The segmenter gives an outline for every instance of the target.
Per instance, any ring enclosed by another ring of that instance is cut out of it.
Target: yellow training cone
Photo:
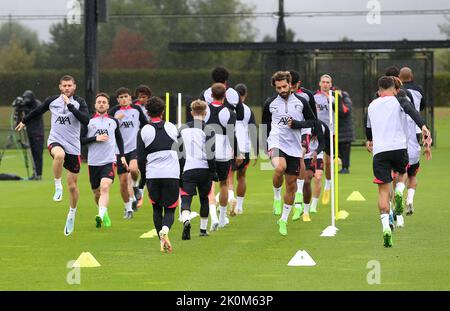
[[[341,219],[346,219],[349,215],[349,213],[344,210],[340,210],[340,212],[339,210],[336,216],[336,219],[340,220]]]
[[[101,266],[99,263],[90,252],[82,252],[81,254],[71,267],[97,267]]]
[[[353,191],[347,199],[347,201],[366,201],[366,200],[359,191]]]
[[[157,234],[156,229],[153,229],[141,235],[140,238],[152,238],[157,236]]]

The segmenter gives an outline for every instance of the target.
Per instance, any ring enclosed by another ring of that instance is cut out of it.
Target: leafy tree
[[[0,50],[0,70],[5,71],[14,71],[31,69],[33,67],[35,59],[35,52],[28,53],[25,47],[22,46],[18,40],[12,37],[8,45]]]
[[[9,44],[11,40],[15,39],[23,48],[25,48],[28,53],[35,51],[40,48],[40,44],[37,33],[29,28],[17,22],[12,22],[8,23],[3,23],[0,27],[0,48]]]
[[[108,69],[114,68],[127,69],[134,69],[153,68],[154,64],[152,60],[153,53],[146,50],[142,47],[143,39],[141,34],[129,32],[126,28],[117,33],[111,51],[102,58],[103,66]]]
[[[187,53],[169,52],[167,48],[169,42],[227,42],[254,41],[255,31],[249,18],[220,16],[221,13],[245,13],[252,12],[254,8],[243,4],[241,0],[129,0],[125,1],[117,0],[108,0],[108,13],[110,17],[107,23],[100,23],[98,31],[100,68],[120,68],[123,63],[120,65],[112,61],[112,55],[117,55],[124,52],[117,41],[118,34],[127,31],[131,34],[139,34],[143,38],[139,43],[140,52],[151,53],[151,62],[146,65],[161,68],[187,69],[192,68],[210,68],[217,65],[223,65],[231,69],[240,69],[247,70],[258,64],[259,57],[255,57],[255,53],[249,52],[211,52]],[[51,30],[52,42],[47,46],[48,60],[47,64],[51,68],[83,67],[84,62],[83,43],[84,25],[70,25],[64,22],[54,25]],[[205,17],[197,18],[197,14],[220,14],[213,18]],[[180,14],[185,16],[174,18],[166,15]]]
[[[66,20],[61,23],[53,24],[50,29],[50,33],[52,38],[50,43],[46,45],[46,59],[42,66],[49,68],[59,69],[72,68],[83,68],[84,64],[84,26],[76,24],[68,24]]]

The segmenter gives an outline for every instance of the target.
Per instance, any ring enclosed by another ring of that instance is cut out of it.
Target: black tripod
[[[31,156],[30,146],[28,141],[28,137],[25,130],[20,132],[15,131],[15,126],[18,120],[18,112],[15,110],[13,110],[10,117],[10,127],[7,138],[3,147],[2,151],[0,155],[0,167],[4,155],[7,149],[14,147],[18,150],[21,150],[24,163],[27,172],[28,180],[30,177],[30,161],[33,167],[34,172],[34,163],[29,159],[33,158]]]

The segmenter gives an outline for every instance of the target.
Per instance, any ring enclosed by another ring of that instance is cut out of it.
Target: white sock
[[[78,207],[73,208],[71,207],[70,206],[69,211],[68,217],[72,217],[71,218],[75,217],[76,212],[77,208]]]
[[[226,216],[227,207],[225,206],[219,206],[219,218],[220,220],[224,220]]]
[[[228,202],[229,202],[235,198],[234,193],[234,191],[232,190],[228,190]]]
[[[136,197],[134,195],[130,197],[130,199],[132,202],[136,201]]]
[[[244,197],[241,197],[237,196],[237,208],[239,211],[243,211],[243,207]]]
[[[282,214],[281,219],[287,222],[292,208],[292,205],[290,205],[284,204]]]
[[[188,220],[190,220],[190,211],[188,210],[183,210],[181,213],[182,221],[183,223],[187,221]]]
[[[57,179],[58,178],[54,178],[55,188],[61,189],[63,188],[62,185],[61,178]]]
[[[412,204],[413,202],[414,197],[415,193],[415,189],[411,188],[409,188],[407,194],[408,192],[407,197],[407,204]]]
[[[304,207],[304,214],[309,214],[310,204],[306,204],[305,202]]]
[[[138,187],[139,185],[139,180],[134,181],[136,180],[132,180],[133,186],[134,187]]]
[[[391,230],[389,224],[389,214],[381,214],[380,216],[382,224],[383,230],[383,232],[386,228],[387,229]]]
[[[218,221],[218,219],[216,211],[216,205],[214,204],[210,204],[209,207],[209,213],[211,217],[211,222],[213,223],[217,223]]]
[[[161,232],[166,235],[168,234],[170,229],[169,228],[168,226],[163,226],[160,232]]]
[[[397,183],[395,190],[403,194],[403,192],[405,188],[405,184],[401,182]]]
[[[203,218],[204,217],[200,218],[200,229],[203,230],[207,230],[208,220],[208,218],[207,217]]]
[[[303,191],[304,179],[297,179],[297,193],[302,193],[303,195]]]
[[[142,198],[144,194],[144,189],[139,189],[139,191],[141,195]]]
[[[107,210],[107,208],[103,206],[99,206],[99,215],[103,221],[103,219],[105,214]]]
[[[273,187],[274,195],[274,199],[277,200],[281,200],[281,193],[282,187],[276,188],[277,187]]]
[[[313,196],[311,203],[311,207],[313,208],[317,208],[317,206],[319,199],[314,197]]]
[[[129,202],[125,203],[125,207],[126,211],[133,211],[132,208],[132,204],[133,200],[130,198]]]
[[[327,179],[326,179],[325,183],[324,190],[330,190],[331,186],[331,180]]]

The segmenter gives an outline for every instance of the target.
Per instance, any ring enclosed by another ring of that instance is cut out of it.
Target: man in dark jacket
[[[342,169],[338,172],[341,174],[349,174],[350,159],[351,143],[353,141],[354,135],[352,117],[352,101],[348,93],[337,88],[334,89],[340,92],[340,98],[342,101],[342,105],[339,105],[338,119],[339,129],[338,137],[339,141],[338,149],[339,156],[342,161]]]
[[[32,180],[41,180],[42,178],[43,159],[44,141],[44,125],[42,116],[30,120],[26,127],[27,134],[33,159],[34,166],[34,172],[32,177],[29,178]],[[25,114],[27,114],[42,104],[40,101],[35,98],[34,93],[30,90],[26,90],[22,96],[25,106]]]

